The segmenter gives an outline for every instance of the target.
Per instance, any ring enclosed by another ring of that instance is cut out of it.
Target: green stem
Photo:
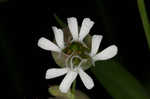
[[[62,28],[68,27],[67,26],[55,13],[54,16],[56,20],[61,27]]]
[[[76,83],[76,79],[73,83],[72,90],[72,98],[70,99],[75,99],[75,93]]]
[[[145,5],[144,0],[137,0],[137,4],[138,4],[139,11],[143,25],[145,33],[147,40],[147,42],[150,50],[150,25],[147,13],[146,14],[146,9]]]

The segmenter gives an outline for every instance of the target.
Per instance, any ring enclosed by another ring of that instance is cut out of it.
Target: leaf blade
[[[97,78],[104,87],[109,93],[110,94],[112,95],[114,99],[150,99],[148,95],[144,89],[140,84],[130,73],[125,70],[121,64],[112,60],[107,61],[97,62],[96,63],[96,67],[92,70],[94,74],[95,74]]]

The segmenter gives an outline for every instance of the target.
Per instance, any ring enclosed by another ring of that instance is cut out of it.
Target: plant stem
[[[70,99],[75,99],[75,91],[76,83],[76,79],[73,83],[72,90],[72,98]]]
[[[59,23],[59,25],[63,28],[67,27],[67,25],[55,14],[54,13],[55,20],[56,18],[57,23]]]
[[[146,14],[146,9],[145,5],[144,0],[137,0],[137,4],[139,9],[139,11],[143,25],[143,26],[147,40],[148,46],[150,50],[150,24],[147,13]]]

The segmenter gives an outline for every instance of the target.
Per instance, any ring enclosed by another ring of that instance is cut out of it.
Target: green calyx
[[[59,86],[58,85],[54,85],[48,88],[49,95],[50,93],[51,95],[56,97],[53,99],[72,99],[72,95],[74,95],[74,97],[76,97],[79,99],[90,99],[86,94],[78,90],[75,90],[73,94],[70,89],[67,93],[63,93],[59,90]],[[77,98],[73,98],[75,99]]]

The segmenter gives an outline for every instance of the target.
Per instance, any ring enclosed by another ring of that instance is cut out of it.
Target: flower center
[[[85,58],[89,56],[85,53],[89,53],[89,48],[87,48],[84,46],[82,46],[84,45],[79,42],[71,42],[73,43],[69,44],[68,45],[63,51],[65,54],[70,55],[73,53],[73,55],[78,55],[82,58]]]
[[[90,58],[88,54],[89,52],[89,48],[85,47],[84,45],[79,42],[71,42],[73,43],[69,44],[68,45],[63,51],[65,54],[75,56],[76,55],[82,58],[82,59],[86,59]],[[82,61],[80,59],[75,57],[76,58],[74,58],[72,63],[75,65],[77,65]]]
[[[73,56],[78,56],[83,60],[88,60],[86,61],[87,62],[83,61],[81,67],[85,70],[86,70],[90,67],[92,66],[92,62],[90,57],[89,54],[91,50],[91,36],[89,35],[85,38],[83,42],[77,41],[71,41],[72,39],[72,35],[71,37],[70,32],[67,32],[70,30],[66,30],[65,32],[64,30],[64,34],[66,38],[64,38],[65,43],[65,47],[62,51],[62,52],[61,56],[60,53],[52,52],[52,55],[56,63],[61,67],[70,67],[70,61]],[[73,63],[73,67],[77,67],[81,62],[82,61],[78,58],[74,58],[72,62]]]

